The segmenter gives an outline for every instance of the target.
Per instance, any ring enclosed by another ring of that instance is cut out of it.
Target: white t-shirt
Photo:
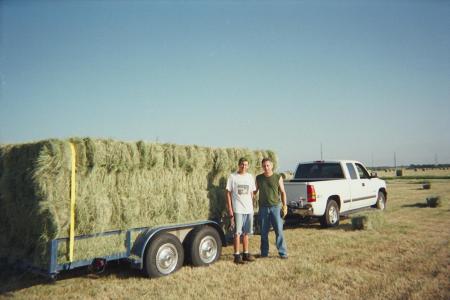
[[[235,172],[228,177],[226,189],[231,192],[232,200],[233,212],[243,214],[253,214],[253,204],[252,197],[253,193],[256,189],[255,183],[254,179],[252,175],[248,173],[242,174]]]

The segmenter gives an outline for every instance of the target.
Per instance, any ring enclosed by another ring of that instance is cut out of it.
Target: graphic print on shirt
[[[238,185],[238,194],[240,195],[244,195],[249,193],[249,185]]]

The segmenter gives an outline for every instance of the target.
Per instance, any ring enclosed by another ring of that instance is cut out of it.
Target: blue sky
[[[450,163],[450,1],[101,1],[4,1],[0,2],[1,47],[0,58],[0,143],[17,143],[57,137],[86,136],[111,138],[128,141],[143,140],[218,147],[245,147],[253,149],[272,149],[278,154],[281,170],[292,169],[296,162],[319,159],[321,143],[324,159],[358,159],[369,165],[392,165],[395,151],[398,164],[425,163]]]

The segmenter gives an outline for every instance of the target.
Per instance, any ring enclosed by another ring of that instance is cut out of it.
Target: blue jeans
[[[284,238],[283,229],[283,221],[280,214],[281,208],[281,204],[276,206],[266,207],[259,207],[259,216],[261,235],[261,247],[260,245],[261,252],[261,256],[268,256],[269,250],[269,245],[268,236],[271,224],[274,229],[276,237],[276,245],[278,252],[280,256],[287,256],[287,252],[286,245]]]

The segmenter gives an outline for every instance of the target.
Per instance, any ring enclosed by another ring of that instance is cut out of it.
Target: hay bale
[[[375,230],[379,229],[383,227],[385,223],[385,218],[383,212],[377,211],[370,211],[372,212],[367,212],[355,215],[351,217],[352,228],[355,230]]]
[[[431,187],[431,183],[427,182],[424,182],[422,186],[423,189],[426,190],[430,189]]]
[[[442,202],[439,196],[431,196],[426,198],[427,206],[433,208],[439,207],[442,206]]]
[[[251,163],[249,170],[254,175],[262,172],[259,161],[263,157],[268,156],[276,163],[276,155],[270,151],[254,151],[247,149],[221,149],[204,147],[139,142],[127,143],[108,139],[75,138],[68,140],[54,139],[25,144],[0,145],[0,256],[12,259],[25,259],[37,266],[44,266],[49,263],[48,242],[56,238],[68,237],[70,222],[70,192],[71,158],[70,141],[75,145],[77,161],[76,168],[76,185],[75,235],[80,235],[96,233],[112,230],[189,222],[222,217],[225,213],[225,187],[228,174],[236,169],[239,157],[245,155]],[[107,253],[124,252],[123,237],[85,239],[75,243],[75,260],[101,256]],[[67,245],[60,243],[58,263],[67,262]]]
[[[292,172],[290,171],[286,171],[284,172],[280,172],[280,174],[284,181],[288,181],[292,180],[294,176]]]

